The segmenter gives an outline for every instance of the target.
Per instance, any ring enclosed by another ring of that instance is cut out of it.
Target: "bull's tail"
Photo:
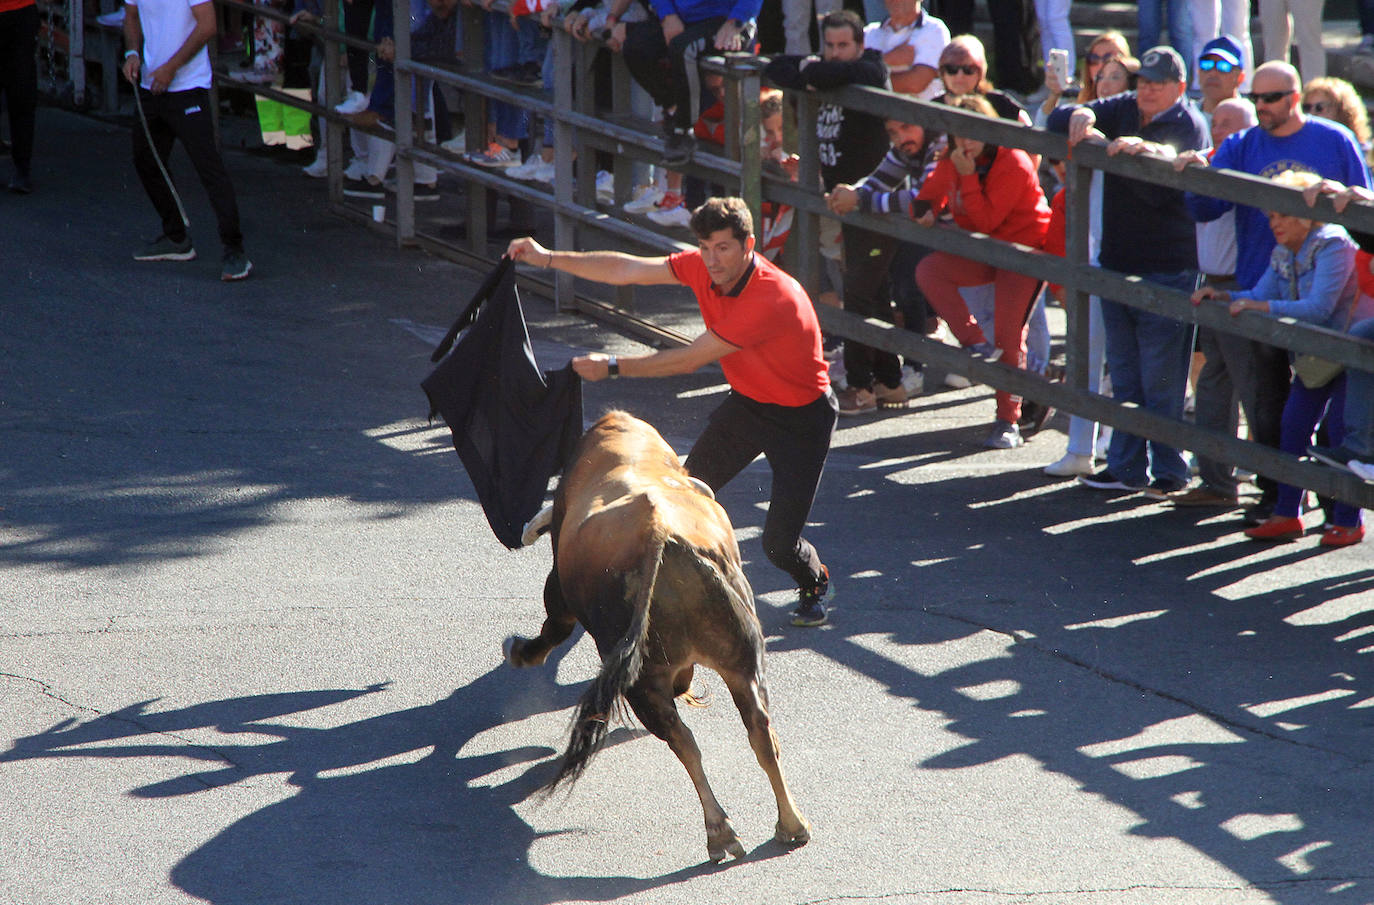
[[[599,674],[579,701],[568,745],[557,773],[543,788],[550,793],[563,783],[576,783],[607,736],[610,720],[618,706],[623,706],[623,694],[639,679],[649,627],[649,606],[663,556],[665,541],[663,535],[656,531],[636,574],[642,577],[633,602],[633,613],[628,629],[604,660]]]

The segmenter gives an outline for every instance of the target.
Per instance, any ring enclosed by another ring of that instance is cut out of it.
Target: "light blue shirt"
[[[1352,306],[1356,303],[1359,292],[1355,263],[1357,247],[1344,228],[1334,224],[1317,224],[1312,229],[1297,252],[1276,243],[1271,254],[1269,266],[1252,289],[1234,292],[1234,297],[1268,301],[1271,316],[1291,318],[1344,332],[1347,328]]]

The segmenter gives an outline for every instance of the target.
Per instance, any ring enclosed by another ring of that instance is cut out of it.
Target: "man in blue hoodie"
[[[692,127],[700,115],[702,88],[697,60],[713,50],[721,52],[751,50],[762,0],[651,0],[652,8],[660,20],[660,28],[629,29],[621,52],[632,76],[664,111],[665,152],[663,162],[667,167],[681,167],[689,161],[695,149]]]
[[[1341,183],[1368,188],[1371,181],[1357,139],[1343,125],[1317,117],[1305,117],[1301,109],[1301,81],[1296,70],[1286,62],[1270,61],[1256,68],[1249,98],[1255,105],[1259,126],[1232,135],[1219,146],[1210,161],[1202,154],[1182,154],[1175,161],[1176,168],[1209,165],[1269,178],[1286,169],[1306,170]],[[1210,222],[1234,208],[1238,251],[1234,281],[1240,287],[1254,286],[1267,268],[1275,242],[1265,211],[1193,193],[1184,193],[1187,210],[1196,222]],[[1237,387],[1243,398],[1254,398],[1256,407],[1249,425],[1255,441],[1275,449],[1279,447],[1281,415],[1287,398],[1290,379],[1289,358],[1286,350],[1255,340],[1252,344],[1256,387]],[[1246,520],[1254,525],[1265,520],[1272,510],[1278,485],[1263,476],[1257,482],[1262,494],[1259,504],[1246,511]]]

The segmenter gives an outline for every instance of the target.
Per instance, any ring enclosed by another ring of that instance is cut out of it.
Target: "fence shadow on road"
[[[1269,547],[1244,540],[1238,515],[1200,516],[1132,496],[1095,493],[1047,478],[1036,468],[941,475],[937,466],[968,455],[976,432],[958,429],[876,440],[856,446],[867,465],[831,461],[808,534],[836,570],[837,603],[831,625],[809,633],[785,627],[790,595],[762,584],[772,577],[755,540],[744,544],[760,592],[784,605],[759,602],[773,651],[812,650],[883,685],[892,696],[948,718],[947,730],[966,741],[918,763],[916,771],[963,771],[1021,754],[1137,816],[1133,835],[1176,839],[1283,903],[1368,903],[1374,896],[1374,876],[1368,869],[1374,704],[1374,571],[1367,556],[1325,552],[1311,537],[1300,545]],[[726,491],[721,497],[741,528],[754,528],[750,494]],[[1088,699],[1065,690],[1065,676],[1087,681],[1101,692]],[[854,514],[881,493],[883,518]]]

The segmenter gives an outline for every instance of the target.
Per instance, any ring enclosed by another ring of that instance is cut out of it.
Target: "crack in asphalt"
[[[91,714],[98,718],[105,718],[133,726],[147,734],[172,739],[181,744],[197,750],[208,752],[232,769],[241,770],[242,766],[234,761],[222,751],[211,746],[194,742],[175,733],[159,730],[136,719],[116,714],[107,713],[95,708],[66,699],[51,685],[37,678],[0,671],[0,679],[11,679],[37,686],[39,694],[81,713]],[[207,782],[195,773],[189,777],[207,789],[220,788],[225,784]],[[17,744],[10,752],[0,752],[0,760],[19,751]]]
[[[1374,764],[1374,759],[1357,757],[1347,752],[1294,739],[1259,726],[1239,720],[1175,693],[1151,687],[1128,677],[1111,672],[1072,655],[1060,649],[1040,644],[1014,631],[1001,628],[964,616],[933,608],[922,608],[928,614],[1003,635],[1016,643],[1089,672],[1103,679],[1176,704],[1234,730],[1292,746],[1341,758],[1356,767],[1365,767]]]

